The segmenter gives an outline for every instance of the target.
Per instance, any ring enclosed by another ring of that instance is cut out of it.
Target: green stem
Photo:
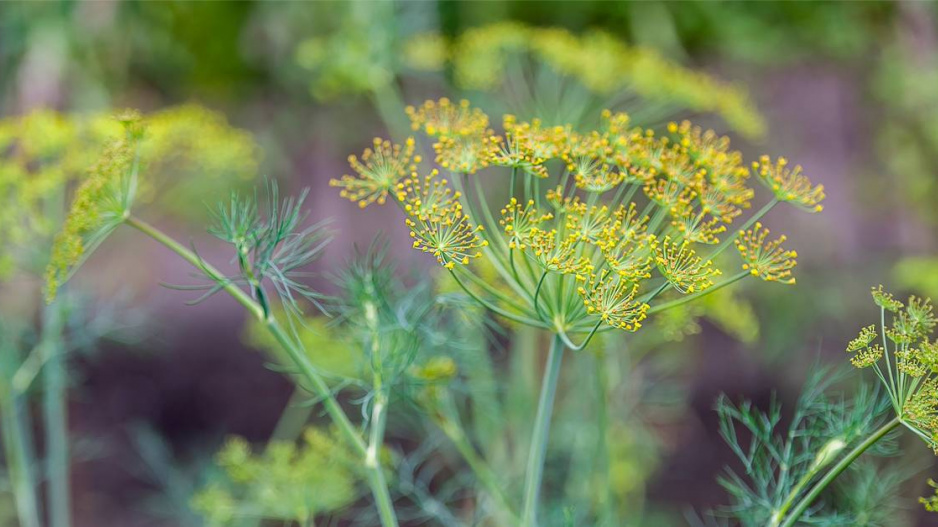
[[[280,326],[272,315],[265,315],[263,308],[235,284],[228,280],[224,275],[193,252],[153,226],[131,216],[125,220],[128,225],[137,229],[159,242],[201,270],[210,278],[217,282],[265,326],[287,353],[301,374],[308,382],[314,394],[321,399],[324,408],[354,452],[365,460],[368,454],[368,449],[363,439],[342,408],[324,379],[318,372],[305,353],[287,334]],[[381,467],[367,466],[368,481],[384,526],[393,527],[397,525],[391,506],[390,494]]]
[[[473,472],[479,482],[492,499],[496,501],[498,506],[504,514],[510,518],[512,524],[517,524],[517,517],[513,511],[503,487],[495,473],[486,461],[482,458],[468,439],[461,426],[449,416],[437,415],[438,426],[451,441]]]
[[[405,107],[400,93],[393,80],[375,89],[372,93],[375,107],[393,139],[397,142],[403,142],[411,131],[408,123],[405,117]]]
[[[521,527],[537,527],[537,513],[540,490],[543,473],[552,412],[564,349],[564,345],[559,335],[554,335],[549,352],[543,378],[537,411],[535,419],[525,475],[525,488]]]
[[[827,486],[832,482],[862,454],[886,435],[901,424],[900,418],[896,417],[874,432],[866,439],[842,458],[839,462],[828,471],[822,479],[817,482],[792,510],[783,523],[779,523],[779,527],[793,527],[797,523],[801,516]]]
[[[62,341],[63,320],[60,303],[54,303],[46,307],[44,312],[42,346],[47,360],[42,370],[44,389],[42,404],[46,445],[46,457],[48,492],[47,502],[50,527],[69,527],[71,523],[70,518],[70,471],[67,405],[67,364]]]
[[[3,417],[2,427],[3,443],[10,481],[16,506],[20,527],[40,527],[37,495],[33,470],[34,466],[29,439],[28,410],[19,397],[4,388],[4,393],[0,394],[0,413]]]
[[[679,298],[669,302],[651,307],[648,311],[648,315],[675,307],[692,301],[712,293],[718,290],[744,278],[751,275],[749,272],[741,272],[731,278],[702,291]]]
[[[380,460],[380,450],[383,444],[387,413],[387,393],[382,389],[376,393],[372,409],[371,426],[371,433],[365,457],[365,466],[368,472],[368,478],[376,504],[381,522],[382,527],[397,527],[398,524]]]
[[[133,216],[128,216],[125,221],[126,224],[142,232],[168,248],[194,266],[205,272],[208,277],[222,285],[223,289],[228,293],[259,320],[264,320],[264,309],[246,293],[235,284],[228,280],[224,275],[193,252],[180,244],[175,240],[155,227]]]
[[[774,197],[770,201],[745,222],[734,234],[725,238],[716,248],[713,253],[708,256],[708,259],[714,259],[728,247],[737,237],[739,233],[749,228],[757,221],[770,211],[773,207],[779,203],[779,199]]]
[[[268,443],[282,441],[295,441],[302,433],[303,429],[308,421],[313,409],[309,405],[302,404],[307,397],[306,391],[299,387],[296,387],[291,395],[278,420],[272,432]]]

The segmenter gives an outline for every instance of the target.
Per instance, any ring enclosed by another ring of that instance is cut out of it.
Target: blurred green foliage
[[[243,438],[231,437],[217,455],[218,466],[225,472],[223,481],[212,483],[193,497],[192,506],[203,515],[211,526],[228,526],[241,524],[245,521],[268,519],[309,524],[316,516],[337,511],[351,504],[357,496],[354,455],[344,446],[336,433],[308,427],[299,446],[291,442],[273,442],[261,453],[255,454]]]

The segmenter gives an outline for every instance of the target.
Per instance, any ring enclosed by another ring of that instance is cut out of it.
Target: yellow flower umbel
[[[637,331],[645,317],[649,307],[646,303],[636,300],[638,285],[626,278],[612,274],[601,277],[592,277],[588,280],[586,286],[581,286],[578,291],[583,297],[583,301],[589,314],[597,315],[604,322],[612,327],[631,332]]]
[[[508,239],[509,248],[524,250],[531,241],[532,231],[540,224],[553,218],[552,213],[541,214],[536,211],[534,200],[530,200],[522,207],[517,198],[511,197],[507,205],[501,210],[502,218],[499,222],[503,228]]]
[[[786,284],[794,284],[796,280],[792,275],[792,270],[796,265],[797,252],[790,250],[785,250],[780,245],[787,240],[784,235],[773,241],[766,241],[770,231],[757,222],[752,229],[744,231],[736,241],[737,248],[744,262],[743,269],[747,270],[753,275],[768,281],[775,281]]]
[[[736,239],[738,231],[728,234],[727,226],[748,209],[755,193],[747,185],[749,172],[741,154],[730,149],[729,140],[686,124],[673,124],[663,134],[631,125],[627,114],[602,112],[597,129],[578,131],[572,123],[544,127],[539,120],[521,121],[512,116],[503,117],[504,129],[500,134],[488,128],[489,118],[479,110],[444,99],[407,110],[415,130],[424,130],[434,151],[436,166],[416,168],[416,173],[431,173],[431,178],[400,175],[392,196],[403,211],[416,249],[433,255],[461,289],[479,305],[512,322],[546,330],[553,334],[536,421],[535,445],[545,442],[551,402],[564,349],[583,350],[599,330],[638,331],[646,316],[685,304],[752,274],[747,270],[716,283],[721,273],[711,262]],[[535,446],[528,461],[527,500],[520,525],[534,525],[541,448]],[[743,228],[748,228],[779,201],[773,200],[749,218]],[[487,266],[498,274],[496,280],[481,270]],[[504,196],[503,200],[491,205],[492,195]],[[469,265],[477,257],[487,265]],[[497,195],[490,185],[500,185]]]
[[[116,140],[107,146],[98,161],[89,169],[88,174],[76,191],[72,204],[61,231],[55,238],[45,276],[47,301],[51,302],[55,297],[60,286],[66,282],[74,270],[129,214],[137,189],[137,146],[141,136],[139,114],[123,114],[119,117],[126,127],[126,138]]]
[[[414,157],[415,141],[409,137],[404,145],[393,145],[388,141],[375,138],[372,148],[365,150],[360,159],[354,155],[349,157],[349,163],[358,176],[345,175],[338,179],[331,179],[330,186],[342,188],[339,195],[356,203],[363,208],[372,203],[384,204],[389,193],[396,189],[399,180],[414,171],[420,160],[419,156]]]
[[[657,106],[717,114],[738,131],[754,138],[764,132],[764,122],[742,89],[702,73],[687,69],[665,58],[653,49],[631,46],[606,33],[593,31],[578,36],[560,28],[538,28],[511,22],[502,22],[468,29],[451,42],[436,34],[415,35],[405,46],[404,63],[417,70],[443,71],[450,64],[458,87],[471,90],[496,91],[500,100],[512,100],[523,116],[539,105],[543,109],[552,103],[558,115],[576,115],[591,105],[577,98],[578,107],[558,106],[557,101],[537,101],[537,86],[523,88],[534,93],[527,99],[518,100],[517,78],[503,93],[498,92],[506,84],[508,64],[527,60],[535,71],[545,69],[551,82],[569,82],[577,92],[585,92],[597,100],[608,100],[616,93],[631,96],[622,98],[634,100],[635,94]]]
[[[731,149],[729,139],[686,123],[673,123],[661,134],[632,125],[628,115],[604,111],[595,130],[575,130],[571,124],[546,127],[539,121],[524,121],[505,115],[502,134],[489,130],[489,117],[467,103],[443,99],[407,109],[415,130],[425,131],[436,154],[434,167],[401,161],[382,173],[381,188],[402,207],[416,249],[433,254],[471,296],[506,319],[548,329],[562,337],[569,348],[581,348],[568,338],[573,332],[585,335],[587,341],[597,330],[609,328],[637,330],[644,315],[683,303],[753,274],[777,281],[790,282],[794,255],[772,243],[756,248],[761,224],[747,231],[739,241],[746,270],[719,283],[720,273],[712,259],[736,240],[739,231],[728,234],[728,226],[748,208],[756,193],[747,184],[750,172],[740,153]],[[490,277],[479,276],[470,261],[484,257],[508,290],[494,287]],[[493,206],[483,181],[502,184],[508,196],[506,205]],[[415,145],[409,141],[403,148],[382,142],[382,151],[408,158]],[[749,218],[743,229],[749,228],[774,205],[773,201]],[[377,197],[358,201],[363,206],[384,201]],[[353,157],[353,167],[361,173],[359,162]]]
[[[762,156],[759,161],[753,163],[753,169],[758,177],[775,195],[779,201],[787,202],[813,212],[820,212],[823,208],[821,204],[825,197],[823,185],[813,185],[802,172],[802,168],[797,165],[793,168],[788,168],[788,161],[781,156],[773,164],[768,156]]]
[[[445,97],[437,101],[428,100],[418,108],[408,107],[405,110],[412,123],[413,131],[422,131],[432,137],[464,137],[478,134],[483,132],[489,127],[489,120],[487,115],[477,108],[471,108],[469,101],[465,100],[454,103]]]
[[[656,251],[655,262],[663,277],[678,291],[684,293],[692,293],[706,290],[713,285],[712,278],[721,275],[721,270],[713,268],[712,261],[701,258],[690,246],[689,242],[672,242],[670,237],[666,237]]]
[[[851,362],[856,368],[871,368],[884,386],[900,422],[924,441],[938,454],[938,342],[931,340],[932,331],[938,323],[929,300],[910,297],[905,306],[880,286],[872,289],[873,300],[880,308],[883,325],[887,321],[886,312],[893,312],[891,327],[871,325],[862,329],[857,337],[848,344],[846,350],[851,356]]]
[[[483,228],[479,226],[472,226],[471,221],[463,214],[460,203],[449,203],[431,214],[421,215],[413,214],[411,218],[405,219],[407,226],[411,229],[410,234],[414,240],[413,247],[432,254],[436,257],[438,262],[451,271],[456,264],[468,265],[471,259],[481,257],[480,249],[486,246],[488,242],[479,238],[478,234]]]

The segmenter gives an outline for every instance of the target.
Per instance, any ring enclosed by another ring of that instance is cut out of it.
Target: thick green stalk
[[[874,432],[861,443],[847,454],[818,481],[798,503],[784,521],[778,527],[793,527],[797,523],[801,516],[820,494],[824,490],[861,455],[872,446],[890,432],[901,424],[900,417],[896,417]]]
[[[307,392],[300,387],[296,387],[291,395],[278,420],[272,432],[268,443],[280,441],[295,441],[301,434],[313,411],[312,407],[302,404],[307,398]]]
[[[522,527],[535,527],[537,523],[537,513],[541,484],[543,473],[552,412],[564,349],[563,341],[559,335],[554,334],[548,356],[542,383],[538,406],[529,449],[529,453],[525,476],[524,500],[522,514]]]
[[[40,527],[38,503],[36,490],[33,458],[29,439],[27,407],[19,397],[7,389],[0,396],[0,416],[2,416],[2,425],[3,443],[9,476],[17,511],[20,527]]]
[[[45,307],[42,332],[42,347],[46,360],[42,373],[44,391],[42,404],[46,445],[46,458],[48,490],[47,503],[50,527],[67,527],[71,526],[70,515],[70,465],[67,406],[67,361],[62,340],[63,321],[60,303],[53,303]]]
[[[367,458],[368,452],[365,442],[337,400],[326,382],[318,372],[305,353],[287,334],[272,315],[265,313],[263,308],[235,284],[225,278],[222,273],[157,228],[131,216],[126,219],[126,223],[154,239],[173,251],[217,282],[253,315],[263,322],[266,328],[287,353],[301,374],[308,382],[313,393],[320,398],[325,409],[353,451],[363,459]],[[366,466],[369,483],[383,522],[384,527],[393,527],[397,525],[393,517],[393,509],[390,513],[392,522],[385,523],[385,516],[391,503],[390,494],[380,467]]]

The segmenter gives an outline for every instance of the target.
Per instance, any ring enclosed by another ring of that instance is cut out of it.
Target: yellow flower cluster
[[[795,279],[792,275],[792,270],[796,265],[797,252],[792,250],[785,250],[780,245],[787,240],[784,235],[773,241],[766,241],[770,231],[757,222],[752,229],[742,232],[736,242],[737,248],[744,262],[743,269],[748,270],[753,276],[757,276],[767,281],[776,281],[787,284],[795,284]]]
[[[606,33],[592,31],[579,36],[558,28],[537,28],[511,22],[504,22],[469,29],[451,42],[436,34],[422,34],[414,37],[404,45],[404,61],[412,68],[424,71],[439,71],[452,64],[457,85],[462,88],[486,91],[496,89],[504,79],[512,56],[523,56],[577,81],[595,95],[606,96],[618,91],[635,93],[652,102],[669,104],[695,111],[717,113],[734,128],[747,136],[757,137],[763,134],[765,125],[744,90],[702,73],[687,69],[665,58],[653,49],[631,46]]]
[[[393,197],[404,210],[415,248],[433,254],[443,266],[502,300],[508,310],[522,319],[581,332],[592,322],[630,331],[637,330],[650,309],[649,302],[661,293],[702,294],[713,288],[722,272],[714,266],[712,257],[735,239],[735,233],[720,244],[729,224],[749,208],[755,192],[747,184],[751,174],[740,153],[731,149],[728,139],[685,122],[670,124],[663,134],[630,125],[628,115],[604,111],[598,129],[580,132],[569,125],[545,127],[538,121],[523,122],[505,115],[501,134],[489,128],[490,117],[467,103],[443,99],[407,109],[415,130],[426,132],[437,155],[435,168],[423,169],[413,157],[416,141],[408,138],[404,148],[377,139],[375,143],[394,161],[381,164],[381,178],[372,164],[367,171],[354,155],[350,159],[357,176],[346,176],[331,183],[342,188],[342,195],[363,206]],[[782,239],[766,243],[767,231],[752,217],[754,228],[743,232],[737,243],[745,270],[734,279],[751,274],[782,283],[794,283],[791,273],[797,254],[780,248]],[[507,172],[508,203],[490,208],[481,170]],[[520,300],[496,289],[465,265],[485,254],[500,278]],[[717,245],[706,257],[697,252],[700,245]],[[579,292],[581,302],[570,303],[567,295]],[[550,185],[543,194],[539,186],[546,180]]]
[[[51,237],[59,227],[65,212],[61,207],[70,189],[80,187],[92,173],[88,170],[108,144],[124,135],[128,118],[135,119],[131,112],[115,118],[113,113],[66,115],[47,110],[40,110],[24,115],[0,119],[0,225],[0,244],[5,250],[0,252],[0,278],[12,272],[15,255],[24,244]],[[193,211],[202,211],[206,190],[217,188],[221,182],[228,184],[243,182],[255,177],[259,149],[249,133],[230,127],[222,115],[194,105],[184,105],[146,115],[146,139],[140,143],[138,155],[141,169],[148,174],[137,189],[138,199],[142,201],[157,193],[168,198],[163,201],[163,210],[178,215],[192,215]]]
[[[673,241],[668,235],[659,246],[655,254],[655,263],[662,276],[678,291],[684,293],[691,293],[704,290],[713,285],[712,278],[721,275],[721,270],[713,268],[712,260],[704,260],[693,251],[688,241],[679,242]]]
[[[99,242],[124,219],[135,194],[137,145],[140,135],[131,130],[139,126],[139,117],[128,117],[124,120],[129,124],[126,138],[116,140],[107,146],[98,161],[89,169],[88,174],[77,190],[68,215],[60,232],[56,235],[45,277],[47,301],[54,299],[60,286],[66,282],[69,276],[95,245]]]
[[[46,298],[52,299],[61,285],[94,248],[126,217],[133,203],[143,201],[158,193],[165,198],[162,211],[184,216],[202,210],[207,189],[217,188],[219,182],[238,185],[256,176],[258,147],[249,133],[230,126],[222,115],[194,105],[185,105],[142,116],[135,111],[85,116],[66,116],[46,111],[0,120],[0,199],[6,206],[0,213],[0,243],[7,249],[0,257],[0,275],[18,246],[26,241],[52,237],[58,228],[46,270]],[[67,211],[60,207],[74,186],[71,205]],[[144,172],[147,177],[138,179],[136,174]]]
[[[415,143],[411,138],[403,145],[393,145],[388,141],[375,138],[372,148],[365,150],[360,159],[352,154],[348,159],[350,165],[357,175],[345,175],[340,179],[330,181],[331,186],[341,187],[340,196],[357,202],[363,208],[372,203],[384,204],[389,193],[396,188],[400,179],[412,173],[420,161],[420,156],[414,156]]]
[[[905,305],[880,287],[871,289],[874,302],[880,307],[884,322],[886,312],[892,312],[892,325],[881,327],[882,343],[874,343],[878,335],[876,325],[863,328],[858,336],[848,344],[846,351],[852,355],[851,363],[858,368],[872,368],[886,387],[895,409],[903,424],[922,439],[938,453],[938,342],[930,340],[931,333],[938,324],[930,301],[911,296]]]
[[[796,166],[789,169],[787,160],[780,157],[773,163],[768,156],[762,156],[759,161],[753,163],[753,170],[761,181],[773,192],[778,200],[799,206],[809,211],[818,212],[823,209],[821,203],[825,197],[823,185],[813,185],[807,177],[803,175],[801,166]]]
[[[600,277],[591,277],[586,285],[579,287],[578,291],[582,296],[588,314],[599,316],[603,322],[618,329],[633,332],[640,328],[649,308],[648,304],[636,301],[636,297],[639,288],[638,284],[625,277],[612,274]]]

